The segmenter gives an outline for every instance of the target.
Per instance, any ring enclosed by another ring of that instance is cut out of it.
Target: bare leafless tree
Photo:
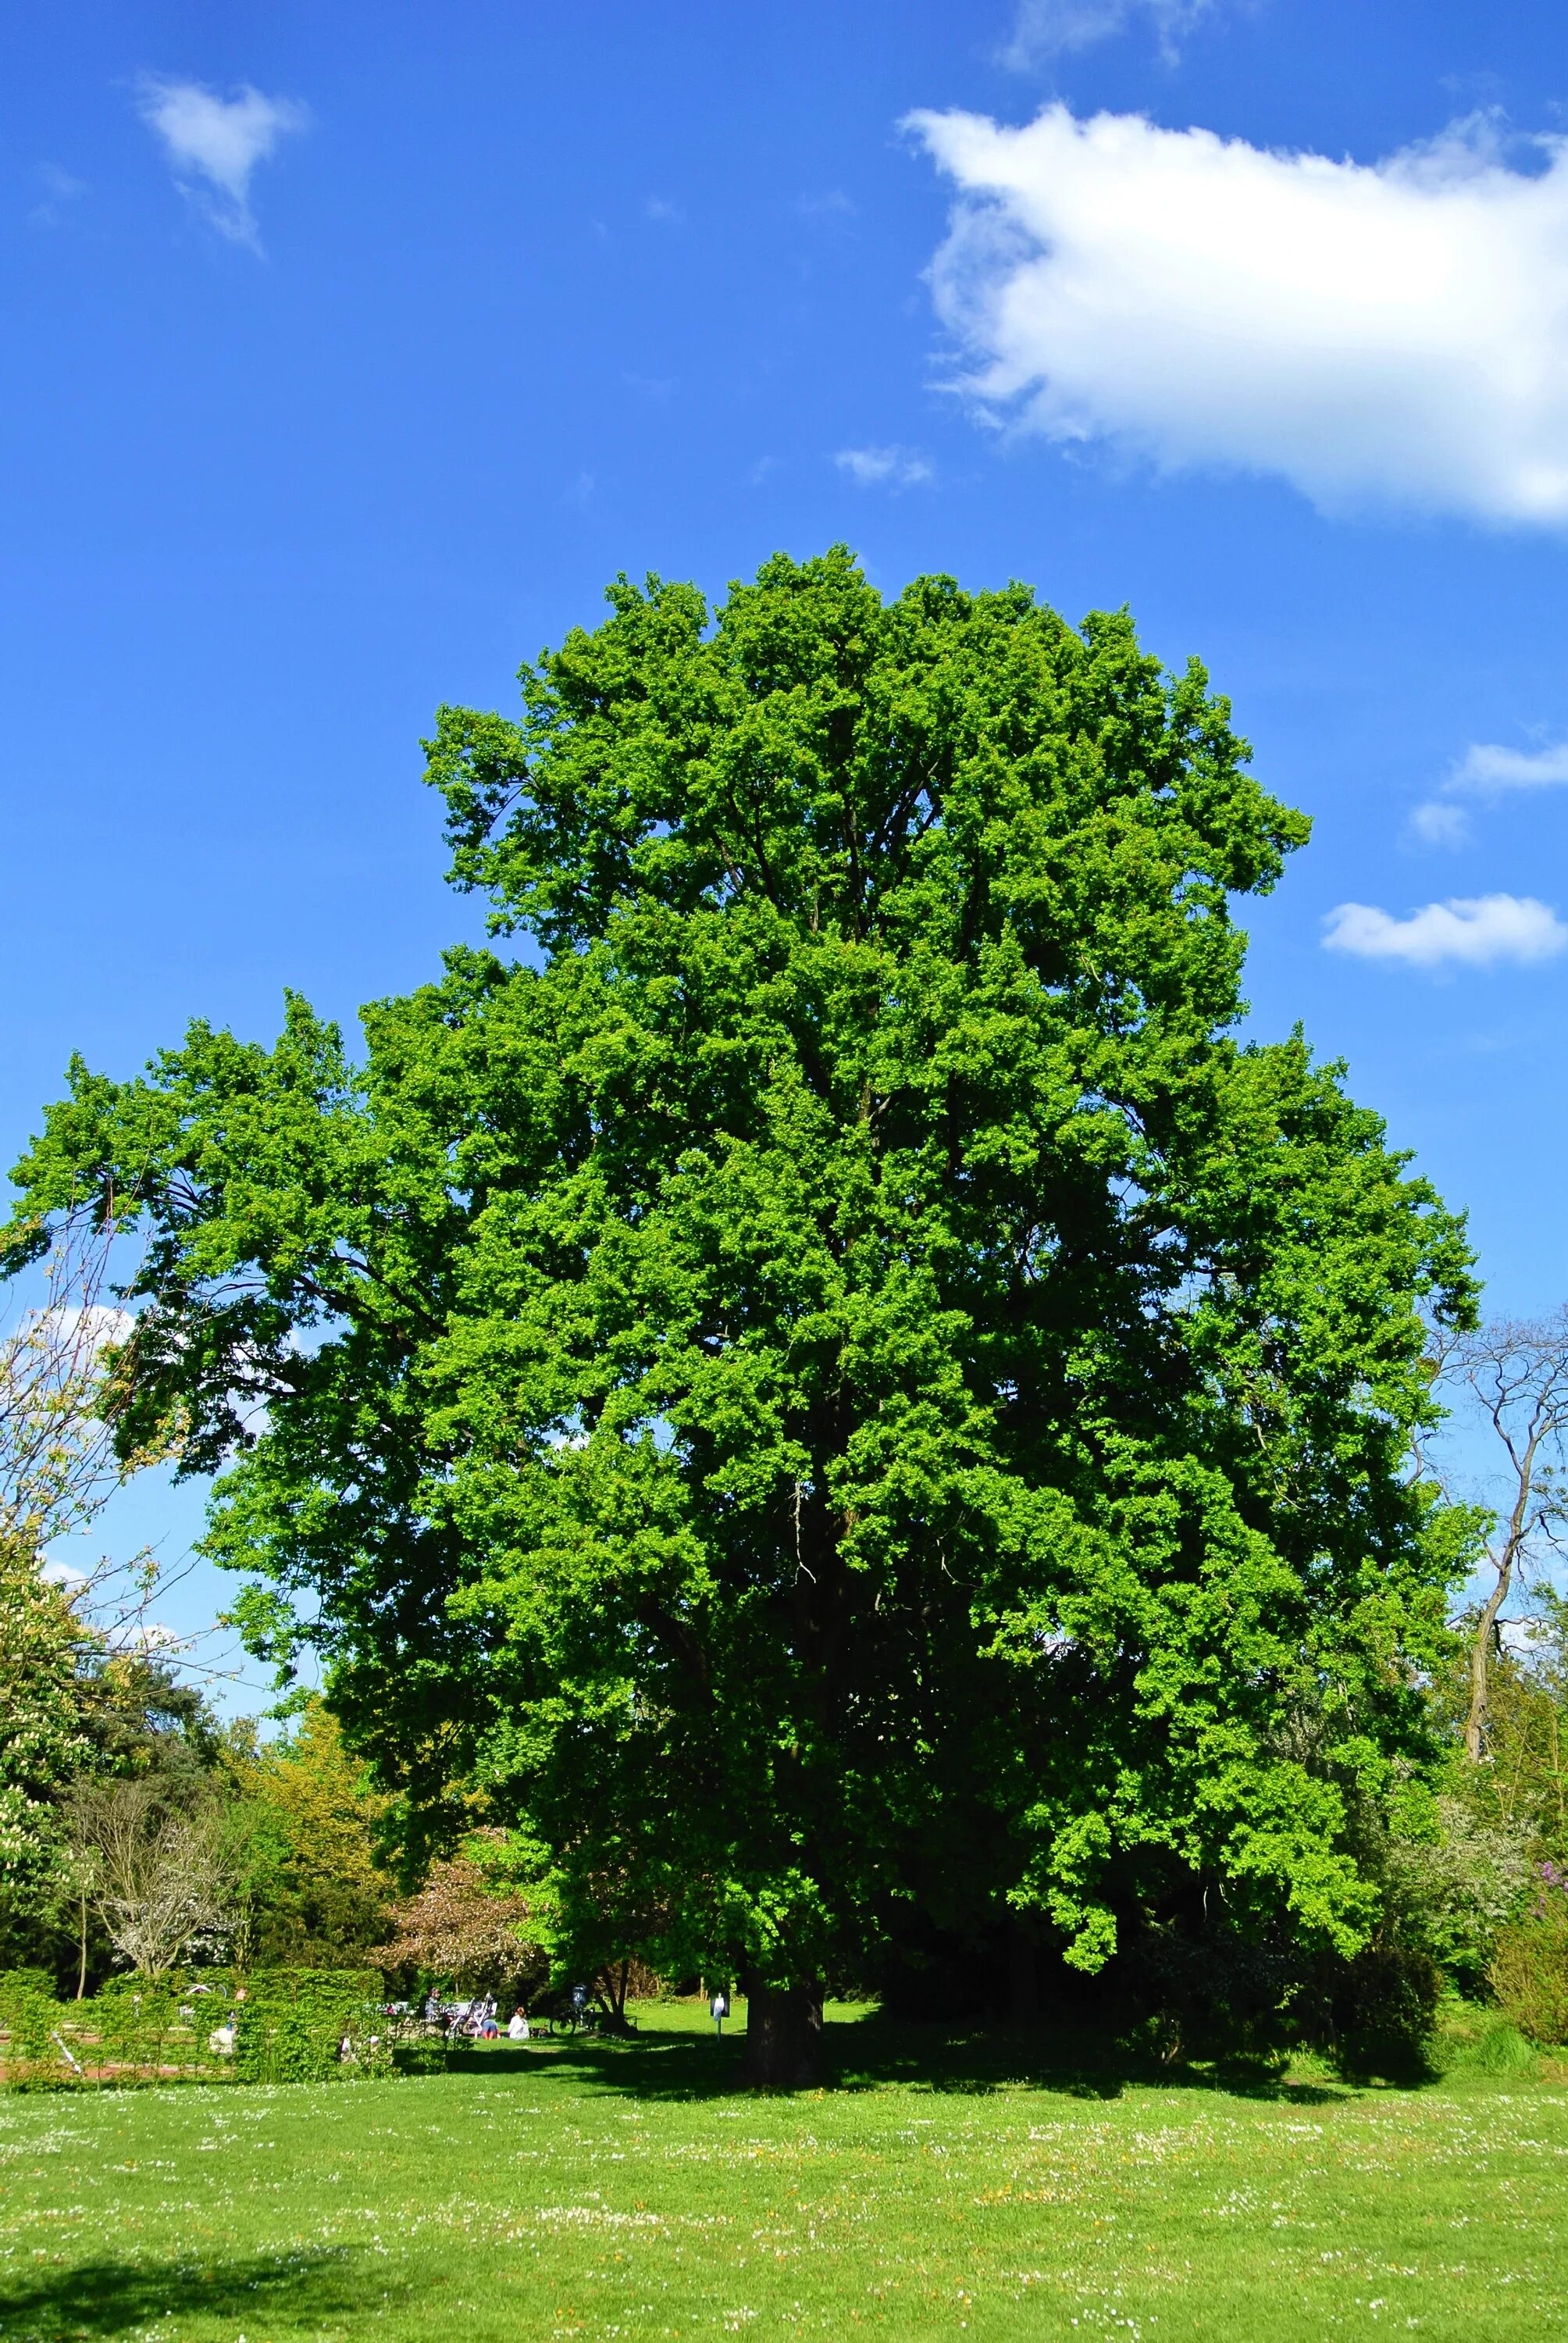
[[[117,1302],[112,1273],[116,1234],[67,1220],[31,1290],[22,1281],[9,1322],[0,1326],[0,1547],[17,1565],[34,1569],[54,1541],[86,1530],[117,1488],[142,1466],[160,1461],[163,1451],[124,1457],[116,1453],[114,1430],[118,1356],[135,1322]],[[146,1608],[162,1574],[146,1550],[128,1560],[104,1558],[59,1575],[62,1597],[86,1631],[112,1649],[145,1648],[150,1634]]]
[[[43,1292],[28,1297],[14,1324],[0,1336],[0,1534],[35,1550],[88,1521],[122,1475],[101,1395],[111,1347],[129,1330],[129,1319],[107,1299],[109,1248],[105,1240],[67,1237],[46,1263]]]
[[[1465,1745],[1472,1761],[1481,1762],[1486,1755],[1489,1675],[1504,1605],[1558,1544],[1565,1501],[1560,1478],[1568,1428],[1568,1306],[1542,1322],[1501,1322],[1454,1339],[1440,1366],[1445,1380],[1462,1388],[1494,1436],[1499,1489],[1488,1560],[1491,1580],[1476,1619],[1471,1649]]]
[[[215,1803],[182,1808],[172,1805],[156,1781],[131,1779],[78,1781],[66,1805],[73,1867],[116,1949],[133,1969],[151,1981],[166,1975],[200,1942],[231,1934],[239,1913],[238,1869],[223,1815]]]

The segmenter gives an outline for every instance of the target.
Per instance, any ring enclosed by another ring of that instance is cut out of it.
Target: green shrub
[[[1341,2072],[1350,2080],[1416,2081],[1428,2072],[1442,1981],[1434,1962],[1422,1951],[1395,1943],[1368,1946],[1339,1972],[1332,1992],[1333,2056]]]
[[[237,2032],[234,2066],[236,2080],[291,2082],[358,2078],[392,2071],[391,2057],[379,2056],[384,2027],[379,2010],[380,1976],[367,1970],[298,1969],[261,1970],[246,1981],[246,1998],[236,2008]],[[347,2059],[341,2053],[346,2036],[351,2048]]]
[[[1498,2006],[1467,2000],[1457,1995],[1445,1996],[1439,2011],[1438,2030],[1432,2048],[1434,2065],[1442,2074],[1471,2073],[1494,2077],[1521,2073],[1534,2067],[1536,2053],[1513,2022]]]
[[[5,2036],[5,2067],[6,2082],[15,2085],[40,2082],[71,2071],[51,2036],[58,2019],[50,1980],[36,1982],[42,1972],[20,1970],[0,1977],[0,2027]]]
[[[1493,1953],[1488,1976],[1500,2007],[1526,2037],[1539,2046],[1552,2046],[1568,2043],[1568,1900],[1558,1895],[1500,1934]]]
[[[34,1994],[52,2001],[55,1992],[55,1981],[50,1970],[37,1966],[20,1966],[0,1972],[0,2007],[15,1994]]]
[[[1500,1932],[1520,1914],[1537,1882],[1532,1869],[1529,1835],[1486,1819],[1458,1797],[1437,1798],[1431,1815],[1432,1835],[1423,1839],[1387,1837],[1376,1848],[1373,1867],[1382,1877],[1385,1936],[1422,1953],[1466,1996],[1483,1991],[1487,1966]]]
[[[401,2076],[421,2076],[446,2072],[448,2064],[447,2046],[443,2038],[428,2036],[416,2036],[412,2038],[392,2041],[389,2049],[390,2063],[394,2072]]]
[[[1492,2076],[1517,2073],[1533,2066],[1535,2056],[1530,2044],[1515,2026],[1499,2014],[1499,2021],[1481,2032],[1466,2063],[1477,2072]]]
[[[377,1973],[359,1968],[346,1971],[306,1969],[261,1971],[231,1995],[215,1972],[202,1972],[199,1993],[187,1982],[116,1978],[94,2000],[60,2006],[28,1976],[0,1976],[0,2059],[6,2083],[31,2087],[93,2083],[121,2086],[179,2079],[278,2082],[374,2079],[407,2072],[441,2071],[446,2062],[443,2043],[427,2043],[382,2016]],[[233,2054],[213,2046],[217,2028],[234,2025]]]

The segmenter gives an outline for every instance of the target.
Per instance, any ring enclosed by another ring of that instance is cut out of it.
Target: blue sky
[[[1548,1308],[1568,1293],[1559,1169],[1566,1147],[1559,1036],[1568,960],[1568,19],[1546,5],[1281,0],[871,0],[841,5],[85,5],[13,12],[0,115],[0,261],[8,332],[0,389],[0,585],[5,684],[0,1137],[14,1160],[73,1049],[122,1074],[199,1014],[270,1037],[286,983],[336,1015],[420,980],[477,915],[443,889],[437,807],[419,785],[418,738],[442,699],[510,707],[517,661],[597,613],[607,578],[651,568],[719,589],[769,554],[849,539],[887,591],[932,568],[980,586],[1020,575],[1070,615],[1126,601],[1161,657],[1203,657],[1272,788],[1315,817],[1315,841],[1251,921],[1253,1024],[1274,1034],[1298,1019],[1473,1223],[1495,1310]],[[196,1509],[148,1486],[111,1514],[105,1537],[184,1546]],[[182,1621],[214,1599],[200,1574],[177,1598]]]

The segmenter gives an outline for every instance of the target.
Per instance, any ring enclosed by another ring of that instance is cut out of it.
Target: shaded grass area
[[[841,2011],[831,2031],[843,2087],[793,2098],[753,2097],[739,2087],[737,2028],[720,2044],[698,2011],[655,2006],[632,2043],[559,2042],[476,2051],[460,2072],[395,2085],[228,2087],[0,2099],[0,2330],[10,2343],[150,2336],[176,2343],[327,2343],[327,2338],[689,2338],[778,2330],[843,2336],[1319,2338],[1377,2328],[1471,2339],[1563,2332],[1568,2316],[1568,2089],[1529,2075],[1459,2077],[1420,2091],[1353,2090],[1320,2077],[1130,2071],[1051,2036],[944,2033]]]

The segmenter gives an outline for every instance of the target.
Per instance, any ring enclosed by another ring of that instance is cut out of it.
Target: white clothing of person
[[[508,2030],[508,2037],[513,2040],[526,2041],[529,2039],[529,2027],[526,2017],[519,2010],[509,2020]]]

